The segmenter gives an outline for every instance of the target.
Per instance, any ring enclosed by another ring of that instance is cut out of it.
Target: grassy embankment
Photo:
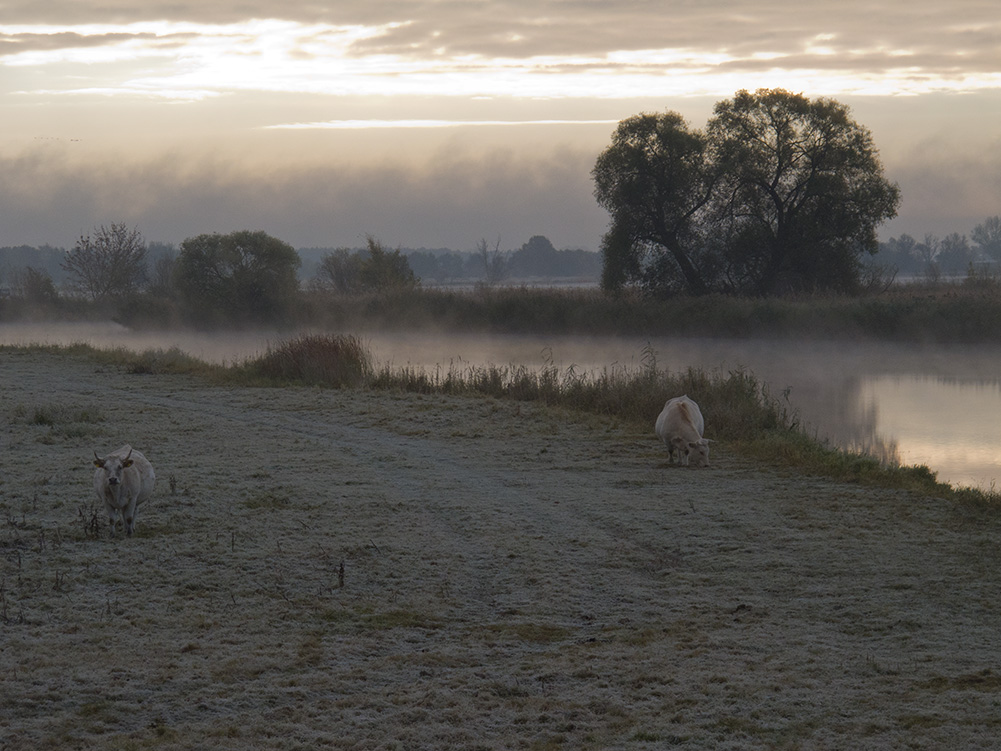
[[[596,289],[567,289],[486,288],[468,292],[439,289],[419,289],[346,298],[318,295],[306,298],[297,323],[334,331],[359,331],[367,329],[424,329],[473,332],[652,336],[856,339],[952,343],[1001,343],[1001,279],[986,277],[945,284],[915,284],[897,287],[876,296],[797,296],[777,298],[745,298],[716,295],[655,300],[635,292],[609,296]]]
[[[590,374],[548,366],[535,370],[516,365],[436,369],[373,367],[370,354],[356,337],[348,335],[303,335],[279,342],[263,355],[232,366],[209,365],[177,351],[150,350],[139,353],[123,350],[95,350],[83,344],[55,349],[100,360],[135,373],[177,373],[195,375],[228,386],[316,386],[334,388],[362,388],[427,393],[442,393],[544,402],[548,406],[610,416],[642,431],[649,431],[651,417],[661,410],[664,393],[696,393],[710,430],[706,437],[721,440],[728,450],[772,466],[786,467],[847,482],[906,490],[978,504],[1001,504],[1001,492],[952,487],[938,482],[926,466],[895,466],[872,457],[837,449],[815,439],[800,428],[797,417],[781,398],[772,394],[747,371],[711,372],[691,368],[683,372],[670,372],[658,366],[651,351],[645,352],[644,365],[639,371],[616,368]]]

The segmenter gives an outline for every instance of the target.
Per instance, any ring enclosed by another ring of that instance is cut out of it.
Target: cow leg
[[[135,526],[135,516],[136,512],[137,498],[133,498],[123,511],[123,518],[125,533],[127,536],[131,536],[134,532]]]
[[[106,512],[108,517],[110,537],[113,538],[116,536],[116,531],[117,521],[120,515],[119,510],[110,504],[106,504]]]
[[[676,462],[680,465],[687,464],[687,455],[682,438],[674,437],[669,445],[670,456],[673,464],[675,461],[675,456],[677,457]]]

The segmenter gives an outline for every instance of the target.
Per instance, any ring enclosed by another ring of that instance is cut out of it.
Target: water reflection
[[[639,369],[652,354],[659,366],[678,371],[692,367],[723,370],[748,369],[766,384],[773,396],[785,395],[809,433],[836,445],[907,463],[928,464],[942,481],[988,488],[1001,477],[1001,347],[958,347],[832,342],[797,342],[781,340],[657,339],[621,337],[577,337],[440,334],[429,335],[374,333],[361,336],[378,364],[428,368],[519,364],[591,372],[613,367]],[[85,342],[100,347],[123,347],[137,350],[175,347],[208,362],[233,363],[254,356],[282,337],[276,332],[240,332],[220,336],[191,332],[168,332],[154,337],[110,324],[0,325],[0,344]]]
[[[866,379],[860,386],[859,403],[871,405],[876,417],[875,434],[895,436],[900,461],[905,464],[923,464],[939,469],[939,479],[952,484],[987,488],[1001,480],[1001,387],[998,382],[968,382],[952,377],[928,377],[919,375],[891,376],[884,375]]]

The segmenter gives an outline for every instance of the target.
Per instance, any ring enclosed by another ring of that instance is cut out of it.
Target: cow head
[[[104,470],[107,483],[112,486],[117,485],[121,482],[124,469],[132,466],[131,453],[131,449],[124,459],[119,456],[112,454],[102,459],[94,451],[94,465],[99,468]]]
[[[689,461],[694,463],[696,467],[709,467],[709,440],[703,438],[696,442],[690,442],[686,445],[689,457]]]

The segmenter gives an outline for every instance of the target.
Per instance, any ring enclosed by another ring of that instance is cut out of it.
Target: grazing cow
[[[676,453],[678,463],[688,466],[692,455],[695,459],[695,467],[708,467],[709,441],[703,437],[704,420],[698,405],[686,395],[668,400],[656,421],[655,428],[657,434],[668,448],[670,461],[674,461]]]
[[[147,500],[151,496],[155,482],[155,475],[152,466],[142,453],[126,445],[102,458],[94,451],[94,464],[97,468],[94,477],[94,487],[99,498],[103,501],[109,518],[111,535],[115,536],[117,521],[121,517],[125,534],[130,536],[134,531],[137,505]]]

